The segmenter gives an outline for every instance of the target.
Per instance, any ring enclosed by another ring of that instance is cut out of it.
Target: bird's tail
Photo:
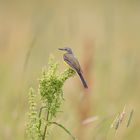
[[[84,87],[87,88],[88,88],[87,84],[81,72],[77,72],[81,80]]]

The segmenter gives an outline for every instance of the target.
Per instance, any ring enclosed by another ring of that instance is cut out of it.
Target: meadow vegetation
[[[107,0],[75,0],[58,0],[22,0],[18,1],[0,1],[0,140],[26,140],[27,119],[29,124],[39,125],[41,131],[35,134],[42,137],[46,123],[44,119],[48,108],[49,101],[55,103],[50,108],[49,122],[56,122],[49,127],[49,135],[46,132],[47,140],[71,140],[71,133],[77,140],[139,140],[140,134],[140,111],[139,107],[140,91],[140,27],[140,0],[117,1]],[[83,70],[83,74],[88,84],[88,89],[84,90],[77,74],[67,80],[58,79],[67,71],[68,67],[64,65],[62,58],[62,52],[59,52],[58,49],[66,46],[71,47],[79,61]],[[59,89],[57,95],[50,99],[53,94],[46,94],[45,90],[49,89],[51,93],[55,89],[45,88],[48,86],[43,86],[48,78],[47,74],[49,67],[49,54],[53,54],[55,58],[54,65],[55,69],[58,61],[59,66],[55,76],[56,80],[52,86],[58,85]],[[42,111],[41,120],[39,116],[40,108],[46,106]],[[42,73],[41,72],[45,65],[47,69]],[[28,102],[29,92],[30,94],[30,105]],[[38,117],[37,124],[34,118]],[[27,115],[31,113],[32,119]],[[66,134],[65,128],[68,130]],[[59,101],[55,97],[58,97]]]

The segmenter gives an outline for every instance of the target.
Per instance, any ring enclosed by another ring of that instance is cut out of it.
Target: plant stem
[[[49,108],[46,116],[46,125],[44,129],[42,140],[45,140],[46,133],[48,124],[49,114]]]
[[[38,116],[40,120],[39,121],[39,130],[40,132],[41,124],[41,118],[42,110],[47,107],[44,106],[40,108],[39,115]]]

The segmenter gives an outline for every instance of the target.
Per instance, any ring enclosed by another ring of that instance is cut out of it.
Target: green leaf
[[[77,140],[75,138],[68,129],[67,129],[62,125],[56,122],[51,122],[49,123],[54,124],[58,126],[64,130],[73,140]]]

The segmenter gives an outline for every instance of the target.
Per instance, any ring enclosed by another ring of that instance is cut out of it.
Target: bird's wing
[[[78,61],[74,56],[75,55],[71,54],[66,53],[66,55],[65,53],[63,57],[65,62],[71,67],[78,72],[82,72],[81,69],[80,65]]]

